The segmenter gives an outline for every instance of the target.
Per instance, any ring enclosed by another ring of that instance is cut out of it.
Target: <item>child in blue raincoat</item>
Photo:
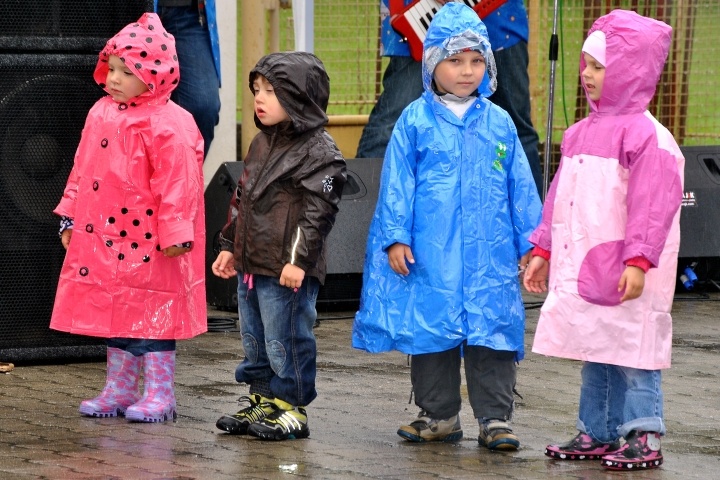
[[[527,158],[509,114],[486,99],[495,90],[496,68],[486,28],[472,8],[451,2],[439,11],[427,32],[423,55],[423,95],[404,110],[394,129],[384,160],[379,196],[368,239],[361,304],[353,326],[353,346],[371,352],[398,350],[411,356],[411,383],[420,412],[416,420],[398,430],[400,436],[410,441],[456,441],[463,437],[458,414],[461,407],[461,357],[464,361],[470,403],[480,427],[479,443],[489,449],[516,450],[520,445],[510,426],[517,362],[524,357],[524,312],[517,267],[526,265],[533,245],[527,240],[540,220],[541,205]]]

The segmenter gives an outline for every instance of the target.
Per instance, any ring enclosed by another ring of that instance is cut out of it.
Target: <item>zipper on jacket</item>
[[[273,134],[270,140],[268,152],[266,156],[266,161],[261,170],[255,179],[255,182],[250,191],[246,193],[243,200],[244,210],[246,216],[249,211],[250,203],[250,198],[256,189],[260,179],[269,167],[269,160],[276,144],[277,134]],[[243,243],[243,253],[242,265],[244,270],[248,264],[246,255],[247,249],[248,220],[244,222]]]

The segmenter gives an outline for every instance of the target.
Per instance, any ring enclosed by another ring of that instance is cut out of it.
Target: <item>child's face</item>
[[[281,105],[272,86],[263,75],[258,75],[253,82],[254,102],[254,110],[256,115],[262,124],[266,126],[270,126],[275,125],[281,122],[290,120],[290,118]]]
[[[601,64],[593,57],[587,53],[582,52],[586,65],[581,74],[584,87],[590,99],[597,102],[600,98],[602,92],[605,73],[605,67]]]
[[[438,90],[443,93],[451,93],[459,97],[466,97],[476,92],[483,79],[486,69],[485,59],[481,53],[476,51],[466,51],[451,56],[441,61],[436,67],[434,73],[435,84]]]
[[[114,55],[110,55],[108,62],[109,68],[106,79],[106,87],[114,101],[123,103],[127,102],[131,99],[140,95],[149,89],[141,79],[134,75],[130,69],[126,67],[123,61],[118,57]]]

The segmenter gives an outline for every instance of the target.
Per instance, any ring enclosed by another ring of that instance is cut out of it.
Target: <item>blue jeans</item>
[[[316,372],[316,341],[313,331],[313,326],[317,317],[315,306],[320,283],[316,277],[306,277],[297,292],[280,285],[277,277],[254,275],[254,288],[249,289],[240,273],[238,279],[238,306],[243,346],[245,358],[238,366],[235,373],[236,381],[250,385],[250,390],[280,399],[297,406],[306,406],[318,396],[315,388]],[[262,385],[261,389],[253,388],[254,384]],[[269,392],[262,390],[269,386]]]
[[[368,123],[363,130],[356,155],[357,158],[384,158],[386,146],[389,142],[394,125],[405,107],[420,96],[424,91],[421,75],[422,70],[421,63],[415,61],[410,57],[394,56],[389,58],[389,63],[383,75],[383,91],[369,116]],[[517,129],[519,138],[529,162],[538,192],[542,197],[543,183],[538,145],[539,139],[531,120],[531,108],[529,91],[528,62],[528,51],[526,42],[520,42],[512,47],[494,52],[498,73],[498,86],[496,92],[488,99],[509,113]]]
[[[110,338],[105,342],[109,348],[115,348],[123,350],[136,356],[140,356],[149,353],[168,351],[176,351],[176,340],[170,340],[145,339],[127,338]]]
[[[663,396],[661,388],[661,370],[644,370],[605,364],[585,362],[582,369],[582,381],[577,429],[587,434],[597,441],[608,443],[626,435],[633,430],[657,432],[663,436],[666,430],[663,419]]]
[[[214,129],[219,121],[220,102],[219,91],[220,86],[215,67],[207,24],[201,26],[197,8],[189,7],[158,7],[158,14],[166,30],[175,37],[177,54],[180,67],[180,81],[170,98],[192,114],[204,140],[206,156],[214,136]]]

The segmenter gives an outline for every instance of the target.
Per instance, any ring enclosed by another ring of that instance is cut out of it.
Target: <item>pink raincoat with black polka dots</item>
[[[204,268],[205,234],[202,164],[203,160],[203,141],[191,115],[169,99],[179,79],[179,70],[173,37],[165,31],[157,15],[147,12],[136,23],[130,24],[109,40],[100,54],[94,77],[104,90],[110,54],[120,57],[128,68],[148,86],[147,91],[125,103],[117,103],[110,95],[100,99],[90,110],[63,197],[53,213],[74,219],[74,230],[61,273],[50,328],[83,335],[148,339],[183,339],[195,336],[207,330]],[[160,249],[192,241],[192,251],[174,258],[165,257]]]

